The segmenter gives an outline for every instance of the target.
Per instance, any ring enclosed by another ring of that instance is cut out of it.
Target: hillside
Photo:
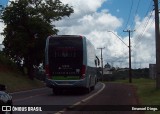
[[[44,83],[40,81],[35,79],[36,80],[32,80],[28,79],[27,75],[22,75],[22,73],[17,69],[16,65],[1,53],[0,54],[0,84],[5,84],[7,86],[7,90],[8,92],[12,92],[31,89],[42,87],[44,87]]]

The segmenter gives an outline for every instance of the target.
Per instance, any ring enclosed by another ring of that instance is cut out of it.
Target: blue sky
[[[135,15],[137,15],[141,18],[144,18],[147,14],[148,13],[152,10],[153,10],[153,0],[106,0],[101,6],[98,10],[98,12],[102,10],[107,9],[111,14],[116,16],[118,18],[122,18],[124,22],[123,21],[123,26],[120,26],[122,27],[118,29],[118,32],[121,33],[120,31],[123,31],[123,29],[127,29],[128,26],[131,26],[131,30],[132,28],[133,27],[135,23],[134,24],[134,19]],[[0,4],[4,6],[6,6],[9,0],[0,0]]]
[[[6,6],[7,5],[9,0],[0,0],[0,5]]]
[[[122,18],[124,22],[123,21],[123,25],[118,31],[121,35],[122,33],[123,29],[127,29],[128,26],[131,26],[131,29],[133,29],[135,23],[134,20],[135,16],[138,15],[142,20],[152,9],[153,11],[153,0],[109,0],[105,1],[102,5],[101,8],[98,9],[98,11],[104,10],[105,9],[109,10],[109,12],[113,15],[114,15],[119,18]]]
[[[143,67],[148,67],[150,63],[155,63],[155,32],[154,23],[153,0],[87,0],[88,4],[86,4],[86,0],[61,0],[65,3],[67,3],[73,7],[75,12],[69,18],[65,18],[62,20],[56,23],[56,26],[59,30],[59,34],[82,34],[88,37],[88,38],[93,44],[96,48],[101,47],[105,47],[103,52],[105,65],[107,62],[111,64],[114,63],[114,66],[118,66],[122,63],[124,64],[121,66],[128,66],[128,47],[121,42],[117,37],[121,38],[128,46],[128,33],[122,31],[128,29],[137,30],[131,34],[132,62],[134,68]],[[99,50],[96,50],[98,55],[100,55]],[[112,31],[112,33],[106,31]]]
[[[132,18],[136,11],[137,9],[137,14],[143,17],[147,11],[149,7],[150,11],[151,10],[151,6],[153,9],[152,5],[153,7],[153,0],[109,0],[105,1],[102,5],[102,7],[98,10],[103,9],[109,9],[109,10],[112,14],[117,16],[118,17],[123,17],[127,20],[129,14],[132,7],[131,15],[132,13],[131,18]],[[138,5],[138,9],[137,7]],[[117,11],[118,10],[120,11]]]

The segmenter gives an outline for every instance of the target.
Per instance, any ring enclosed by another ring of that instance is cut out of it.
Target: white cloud
[[[113,63],[116,65],[122,64],[123,67],[128,67],[128,47],[121,42],[117,37],[118,36],[128,45],[128,34],[126,34],[126,37],[121,38],[116,31],[121,27],[123,23],[123,19],[121,19],[113,15],[107,10],[97,11],[101,6],[104,2],[104,0],[88,0],[86,5],[86,1],[82,0],[62,0],[64,1],[70,5],[72,5],[75,11],[76,12],[69,17],[70,18],[65,18],[59,22],[55,22],[56,27],[60,30],[58,34],[77,34],[84,35],[94,44],[95,48],[102,47],[106,47],[103,51],[103,56],[105,64],[108,62]],[[143,26],[146,22],[147,18],[141,19],[137,16],[135,19],[135,26],[136,32],[134,32],[132,38],[131,37],[132,53],[132,66],[135,67],[134,63],[140,63],[142,68],[143,67],[148,67],[149,62],[150,63],[154,63],[155,61],[155,49],[154,36],[155,38],[154,31],[154,24],[150,21],[149,20],[148,25],[145,32],[140,40],[136,37],[139,36],[143,31]],[[97,49],[97,54],[100,58],[100,50]],[[109,31],[107,30],[112,31],[117,35],[115,35],[110,32],[106,32]],[[136,65],[136,67],[141,67],[139,66]]]
[[[117,32],[117,31],[123,24],[124,20],[117,17],[111,14],[108,9],[103,9],[99,12],[98,10],[104,2],[109,1],[107,0],[74,0],[61,0],[63,3],[71,5],[74,9],[74,13],[68,18],[69,17],[66,17],[62,20],[57,22],[53,22],[59,30],[60,30],[58,34],[75,34],[84,35],[94,44],[95,48],[101,47],[105,47],[104,51],[103,52],[104,63],[105,65],[108,61],[111,65],[113,62],[114,66],[124,67],[128,67],[128,47],[121,42],[116,36],[117,34],[128,46],[128,36],[127,32],[125,37],[120,36]],[[135,29],[136,31],[131,35],[132,57],[132,68],[143,67],[148,67],[149,62],[150,63],[155,63],[155,38],[154,23],[151,19],[148,23],[144,33],[142,37],[138,38],[142,33],[144,30],[144,24],[145,26],[148,19],[147,17],[142,19],[138,16],[136,16],[135,21]],[[100,58],[100,50],[96,49],[97,54]],[[106,32],[109,31],[113,31],[116,35],[112,34],[111,32]],[[0,37],[0,42],[4,39]],[[0,32],[2,29],[0,25]],[[116,11],[119,12],[119,10]]]
[[[137,16],[136,20],[135,18],[136,23],[135,27],[136,31],[133,35],[133,40],[132,38],[133,46],[133,54],[134,58],[132,59],[134,59],[138,62],[142,64],[142,67],[147,66],[150,63],[155,63],[155,51],[156,53],[155,48],[156,50],[155,45],[155,27],[154,18],[149,18],[149,16],[145,17],[144,19],[140,20],[141,19]],[[154,15],[151,16],[154,17]],[[147,62],[148,64],[146,64]]]
[[[1,45],[4,39],[4,37],[1,34],[3,32],[3,29],[4,29],[4,24],[2,22],[0,22],[0,50],[2,50],[3,46]],[[1,20],[0,20],[1,21]]]
[[[102,0],[98,0],[96,1],[88,0],[93,2],[94,5],[95,3],[94,10],[92,4],[88,4],[88,6],[86,7],[78,7],[80,6],[76,4],[77,2],[76,0],[76,2],[72,0],[72,4],[73,8],[79,11],[83,8],[85,9],[87,13],[79,12],[78,13],[76,12],[69,17],[70,18],[65,18],[62,20],[55,23],[57,28],[60,30],[59,33],[60,34],[67,34],[74,35],[76,34],[85,35],[93,44],[97,50],[97,54],[100,58],[100,50],[97,49],[99,47],[105,47],[104,51],[103,52],[105,63],[106,63],[111,60],[114,61],[121,56],[127,56],[122,54],[128,50],[126,47],[115,35],[107,31],[114,31],[117,35],[116,30],[120,27],[121,27],[123,22],[122,19],[116,17],[109,13],[108,10],[103,10],[99,12],[97,12],[98,8],[100,8],[104,1]],[[80,4],[86,3],[82,0],[77,3]],[[68,0],[69,2],[65,2],[68,3],[70,5],[70,1]],[[100,4],[101,5],[96,5],[96,4]],[[92,9],[91,7],[92,5]]]
[[[101,8],[102,3],[106,1],[107,0],[93,0],[95,1],[91,0],[86,0],[88,1],[84,0],[75,0],[77,1],[73,0],[61,0],[63,3],[68,4],[72,6],[73,6],[75,14],[74,12],[74,15],[79,15],[80,16],[88,14],[93,12],[97,12],[96,11],[100,6]]]

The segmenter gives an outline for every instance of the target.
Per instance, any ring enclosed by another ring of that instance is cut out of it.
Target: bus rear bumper
[[[79,80],[68,80],[70,81],[62,80],[57,80],[55,81],[54,79],[54,81],[50,79],[46,79],[46,81],[45,82],[47,87],[52,88],[76,88],[83,87],[81,88],[86,87],[86,80],[85,79]]]

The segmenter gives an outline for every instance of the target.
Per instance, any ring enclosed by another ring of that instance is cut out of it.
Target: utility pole
[[[102,82],[103,80],[103,59],[102,50],[106,48],[104,47],[102,48],[96,48],[101,50],[101,65],[102,77]]]
[[[152,0],[154,1],[155,11],[155,31],[156,41],[155,39],[156,43],[156,88],[159,89],[160,89],[160,42],[159,27],[159,10],[158,3],[159,5],[158,0]]]
[[[131,64],[131,48],[130,37],[130,33],[135,31],[136,30],[130,31],[132,30],[125,30],[127,31],[123,30],[123,32],[128,32],[129,34],[129,47],[128,45],[129,49],[129,83],[132,83],[132,77]]]

